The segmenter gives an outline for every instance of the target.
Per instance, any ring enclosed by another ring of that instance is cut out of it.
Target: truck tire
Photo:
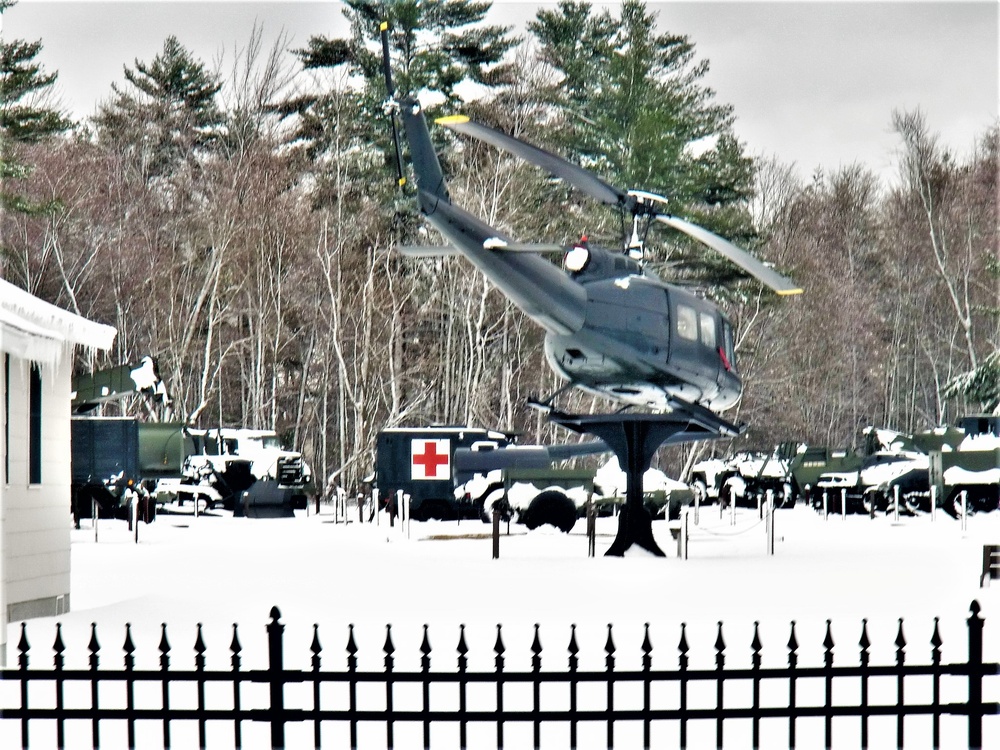
[[[421,504],[419,518],[415,516],[415,520],[425,521],[432,520],[454,520],[455,514],[451,508],[444,502],[439,500],[426,500]]]
[[[569,533],[575,525],[577,518],[577,509],[575,503],[563,493],[556,490],[547,490],[536,496],[530,503],[528,507],[521,515],[521,521],[527,528],[532,530],[546,524],[552,525],[564,532]]]

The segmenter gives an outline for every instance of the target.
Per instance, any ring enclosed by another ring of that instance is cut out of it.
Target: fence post
[[[271,622],[266,626],[268,638],[270,686],[270,704],[268,713],[270,718],[271,730],[271,746],[277,750],[283,750],[285,744],[284,735],[283,672],[283,635],[284,625],[278,622],[281,614],[275,605],[270,611]]]
[[[981,608],[977,600],[973,600],[970,606],[970,616],[967,621],[969,642],[968,668],[969,672],[968,699],[969,720],[968,735],[970,750],[979,750],[982,746],[982,720],[983,716],[982,695],[983,661],[982,644],[983,626],[984,622],[980,615]]]
[[[492,559],[499,559],[499,541],[500,519],[500,512],[495,506],[492,511]]]
[[[894,502],[894,522],[899,522],[899,511],[900,489],[898,484],[893,486]]]
[[[931,485],[930,490],[930,508],[931,520],[932,522],[936,520],[936,507],[937,501],[936,494],[936,485]]]
[[[823,502],[823,509],[824,521],[828,521],[828,493],[825,489],[822,496]]]
[[[846,521],[847,497],[847,489],[842,487],[841,492],[841,511],[842,521]]]
[[[963,490],[961,494],[962,496],[962,506],[961,529],[963,532],[967,531],[968,505],[968,490]]]

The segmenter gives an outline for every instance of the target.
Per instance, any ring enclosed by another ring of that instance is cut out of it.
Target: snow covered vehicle
[[[455,453],[462,448],[474,451],[494,451],[512,444],[514,438],[503,431],[458,426],[454,427],[400,427],[383,429],[376,439],[375,480],[380,508],[385,508],[396,502],[397,494],[401,492],[409,498],[409,516],[414,520],[421,521],[434,519],[481,518],[483,514],[482,498],[465,491],[456,493]]]
[[[839,506],[846,494],[846,512],[885,512],[891,508],[898,488],[901,507],[913,511],[921,509],[927,502],[929,457],[923,453],[912,451],[880,451],[864,458],[859,469],[824,473],[819,477],[812,498],[813,505],[818,509],[822,507],[823,496],[826,492],[828,509],[844,510]]]
[[[210,507],[218,503],[240,515],[255,516],[291,516],[294,509],[305,507],[312,479],[309,467],[301,453],[284,449],[276,432],[269,430],[239,429],[228,428],[207,430],[191,428],[187,430],[196,448],[185,460],[181,480],[176,483],[160,483],[159,491],[174,493],[179,501],[204,497]]]
[[[799,446],[795,443],[781,443],[772,452],[742,451],[727,459],[708,459],[695,464],[691,473],[690,486],[693,493],[703,502],[721,498],[725,502],[748,503],[753,506],[758,500],[765,501],[769,492],[778,506],[791,506],[798,495],[791,473],[791,462]]]
[[[961,439],[954,448],[947,443],[932,451],[930,457],[930,481],[935,487],[939,505],[947,512],[954,515],[960,512],[962,493],[966,493],[967,510],[976,511],[991,511],[1000,508],[1000,415],[970,415],[957,421]]]

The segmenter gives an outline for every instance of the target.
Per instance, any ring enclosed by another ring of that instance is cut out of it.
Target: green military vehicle
[[[938,505],[953,516],[959,514],[964,493],[967,510],[977,512],[997,510],[1000,505],[1000,415],[984,415],[968,415],[960,419],[948,442],[944,442],[930,453],[930,482],[936,493]]]

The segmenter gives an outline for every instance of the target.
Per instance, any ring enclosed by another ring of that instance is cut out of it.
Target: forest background
[[[406,260],[393,248],[441,241],[416,216],[411,193],[396,184],[379,58],[378,22],[388,17],[398,87],[420,94],[431,114],[461,111],[594,169],[610,183],[667,194],[673,210],[749,248],[807,290],[798,299],[779,299],[666,230],[648,236],[649,261],[660,274],[699,289],[723,307],[737,328],[737,363],[746,384],[742,401],[728,416],[751,425],[741,439],[660,451],[658,465],[681,478],[695,457],[793,440],[850,448],[867,424],[911,432],[947,423],[963,414],[1000,408],[1000,235],[998,212],[999,125],[986,128],[971,153],[957,155],[940,146],[919,110],[885,113],[899,140],[899,184],[887,185],[860,163],[802,180],[780,157],[751,157],[731,131],[737,115],[702,82],[707,64],[683,35],[660,31],[646,3],[627,0],[614,12],[571,1],[541,10],[521,34],[483,21],[490,3],[462,0],[349,1],[349,38],[312,37],[305,49],[264,48],[256,33],[226,69],[207,65],[171,36],[152,60],[134,61],[92,117],[74,123],[47,98],[57,73],[37,66],[38,41],[2,40],[0,51],[0,275],[48,301],[119,329],[115,348],[105,356],[83,356],[78,372],[154,356],[174,400],[174,417],[195,425],[270,428],[307,455],[317,474],[353,488],[372,470],[375,436],[384,426],[462,424],[512,429],[534,443],[569,439],[524,404],[561,386],[542,358],[542,333],[460,259]],[[619,218],[533,168],[495,151],[436,132],[454,200],[521,240],[572,242],[583,233],[612,247],[621,241]],[[569,393],[557,403],[565,411],[607,411],[608,403]],[[163,419],[136,399],[105,409]],[[0,0],[0,12],[17,12],[11,0]]]

